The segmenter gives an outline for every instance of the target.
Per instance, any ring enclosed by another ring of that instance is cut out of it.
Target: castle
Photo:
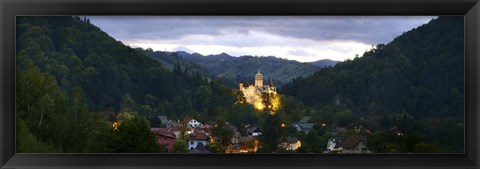
[[[255,76],[255,84],[250,84],[247,88],[243,83],[239,83],[239,87],[243,94],[245,98],[246,102],[253,105],[256,109],[261,110],[262,110],[266,107],[262,99],[262,94],[267,93],[271,96],[276,97],[277,92],[272,80],[270,81],[269,85],[263,85],[263,76],[260,72],[260,70],[259,69],[257,73]],[[269,108],[274,109],[278,107],[278,105],[270,105],[271,107]]]

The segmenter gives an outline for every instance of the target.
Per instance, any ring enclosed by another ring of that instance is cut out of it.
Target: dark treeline
[[[19,137],[29,139],[16,139],[24,142],[19,143],[19,152],[157,152],[152,134],[146,134],[136,142],[152,139],[144,144],[135,144],[134,140],[128,143],[131,138],[118,133],[112,134],[111,129],[111,122],[122,119],[117,118],[118,114],[123,113],[134,114],[135,118],[126,124],[133,124],[137,127],[144,127],[144,130],[131,130],[141,132],[149,132],[147,118],[151,116],[166,115],[174,119],[180,119],[186,116],[193,116],[200,120],[223,113],[234,103],[236,96],[234,91],[226,87],[219,81],[209,80],[198,73],[184,70],[180,65],[174,65],[173,71],[168,71],[159,61],[144,54],[142,50],[133,49],[112,38],[97,27],[91,24],[87,18],[77,17],[17,17],[17,110]],[[142,137],[140,133],[128,133],[132,137]],[[129,125],[122,125],[124,129]],[[43,146],[32,146],[36,144]]]
[[[339,63],[335,66],[325,68],[306,78],[298,78],[283,86],[280,92],[291,96],[309,106],[314,107],[327,114],[334,107],[342,106],[352,111],[357,119],[361,119],[362,123],[374,131],[385,131],[395,127],[400,132],[406,132],[418,142],[425,140],[434,144],[442,144],[447,152],[463,152],[464,84],[464,22],[463,17],[448,16],[435,19],[424,25],[409,31],[396,38],[388,44],[380,44],[365,52],[362,57]],[[374,148],[377,152],[388,151],[385,145]],[[414,144],[402,150],[404,152],[413,152]],[[324,118],[331,119],[331,116],[323,114]]]

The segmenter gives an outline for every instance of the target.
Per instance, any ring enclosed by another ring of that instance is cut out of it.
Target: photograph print
[[[345,154],[352,153],[373,154],[396,153],[464,153],[465,129],[464,68],[464,16],[16,16],[16,153],[89,153],[242,154]]]

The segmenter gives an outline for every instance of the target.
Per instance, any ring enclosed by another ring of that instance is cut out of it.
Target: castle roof
[[[260,72],[260,71],[259,69],[256,75],[257,76],[263,76]]]

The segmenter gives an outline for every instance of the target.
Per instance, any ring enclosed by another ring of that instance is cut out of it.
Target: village
[[[165,152],[183,152],[175,149],[176,142],[184,141],[187,144],[179,144],[189,153],[211,153],[212,148],[215,145],[223,147],[223,148],[214,153],[256,153],[258,149],[262,147],[261,138],[263,134],[260,126],[253,126],[249,125],[243,126],[237,126],[233,125],[228,122],[224,124],[207,124],[199,121],[192,117],[187,117],[184,119],[170,119],[166,116],[156,116],[157,120],[161,123],[161,127],[153,127],[149,130],[155,134],[157,144],[165,146]],[[327,124],[323,123],[319,126],[327,130],[327,134],[331,136],[323,149],[323,153],[371,153],[367,148],[368,137],[364,134],[372,134],[370,130],[362,126],[355,126],[353,130],[356,133],[346,135],[347,131],[347,127],[333,127],[327,128]],[[245,86],[241,82],[238,87],[245,97],[245,101],[252,105],[258,110],[269,108],[271,114],[275,114],[280,105],[276,89],[272,81],[267,85],[263,85],[263,76],[259,70],[255,77],[255,83]],[[299,151],[302,146],[302,140],[294,136],[284,136],[278,138],[277,145],[281,151],[293,153]],[[312,116],[303,116],[298,122],[291,124],[282,123],[279,127],[284,128],[289,126],[295,129],[297,133],[307,134],[314,129],[314,123],[310,122]],[[222,136],[214,135],[212,131],[220,126],[227,126],[228,133],[232,133],[228,140],[219,142],[217,138]],[[270,105],[265,105],[262,99],[262,94],[267,94],[273,98]]]
[[[212,134],[212,129],[215,128],[216,124],[204,124],[191,117],[189,117],[180,122],[176,122],[165,116],[159,116],[157,117],[165,127],[160,127],[150,128],[151,132],[155,134],[157,144],[163,145],[165,148],[165,152],[174,152],[174,143],[178,140],[184,140],[187,144],[185,148],[190,153],[213,153],[207,149],[207,146],[217,143],[214,138],[217,137]],[[367,146],[368,137],[358,134],[364,132],[371,133],[370,131],[362,126],[354,128],[356,134],[346,136],[347,128],[343,127],[337,127],[328,129],[328,134],[333,136],[328,141],[327,145],[324,149],[323,153],[370,153]],[[227,123],[233,135],[229,141],[230,145],[222,145],[226,147],[224,153],[255,153],[262,146],[258,138],[262,136],[262,132],[258,127],[252,126],[245,126],[247,133],[240,133],[237,126],[231,125]],[[302,147],[302,142],[299,138],[286,136],[288,137],[281,137],[278,141],[278,147],[289,152],[295,152]],[[298,123],[292,124],[298,132],[302,132],[307,133],[313,131],[313,123],[308,122],[310,118],[309,116],[304,116]]]

